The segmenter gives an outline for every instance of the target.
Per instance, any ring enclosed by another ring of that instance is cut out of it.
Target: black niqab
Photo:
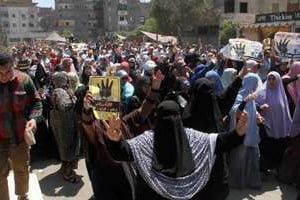
[[[221,112],[218,105],[218,102],[214,94],[214,82],[206,78],[199,78],[194,84],[192,88],[191,101],[185,110],[183,116],[184,126],[208,133],[217,132],[221,131],[222,127],[218,119],[222,116]]]
[[[153,160],[152,167],[157,171],[169,177],[182,177],[187,175],[194,171],[195,166],[188,140],[186,135],[180,115],[180,109],[177,103],[173,101],[164,101],[158,106],[157,115],[157,122],[153,128],[154,132],[154,143]]]

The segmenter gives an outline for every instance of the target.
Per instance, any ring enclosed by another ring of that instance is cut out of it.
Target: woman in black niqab
[[[169,177],[182,177],[191,173],[195,168],[195,166],[190,147],[183,125],[180,114],[180,109],[178,104],[173,101],[165,101],[159,105],[157,112],[157,117],[156,119],[158,123],[155,123],[153,130],[154,132],[154,143],[153,160],[152,167],[157,171]]]

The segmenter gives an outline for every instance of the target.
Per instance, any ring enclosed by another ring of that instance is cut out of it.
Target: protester
[[[247,73],[247,69],[248,68],[244,67],[240,74],[230,86],[225,90],[221,93],[218,94],[214,93],[214,83],[206,78],[201,78],[197,80],[192,88],[191,99],[189,105],[185,109],[183,116],[183,122],[185,127],[192,128],[198,131],[210,133],[223,132],[227,131],[227,127],[223,120],[225,116],[227,116],[235,100],[237,94],[241,86],[243,76]],[[216,156],[215,164],[208,183],[202,192],[202,196],[206,199],[218,200],[219,199],[226,199],[229,193],[228,178],[228,171],[227,164],[225,160],[224,155],[220,154]]]
[[[260,174],[259,161],[259,150],[258,145],[260,140],[259,133],[259,129],[257,123],[257,118],[260,123],[262,123],[261,118],[258,117],[256,111],[256,107],[254,99],[248,96],[254,93],[258,86],[259,76],[253,73],[249,73],[249,74],[245,76],[243,82],[242,87],[239,92],[234,105],[231,110],[230,119],[231,123],[230,128],[232,131],[235,127],[236,121],[239,112],[245,110],[249,116],[248,127],[246,131],[246,135],[242,144],[238,147],[230,152],[229,161],[229,184],[233,187],[243,189],[247,187],[254,189],[260,189],[262,185]],[[244,104],[245,106],[243,110],[239,109],[240,104]]]
[[[94,196],[96,200],[108,199],[113,200],[131,200],[132,198],[130,185],[123,170],[121,165],[113,160],[107,152],[107,147],[104,139],[105,131],[105,127],[100,120],[95,120],[90,106],[92,99],[91,93],[87,92],[83,100],[81,116],[81,124],[84,130],[84,134],[88,141],[89,145],[93,151],[90,155],[87,167],[90,174],[92,186],[94,192]],[[123,137],[128,139],[138,135],[151,127],[147,120],[148,117],[159,101],[159,95],[156,91],[160,86],[163,77],[159,74],[157,76],[153,76],[151,85],[152,89],[151,93],[146,97],[140,108],[124,116],[122,120]]]
[[[213,165],[215,155],[220,154],[233,148],[242,142],[244,133],[247,127],[247,116],[244,114],[240,119],[237,125],[236,130],[226,134],[207,134],[191,129],[184,129],[180,114],[180,109],[178,104],[173,101],[164,101],[157,106],[157,121],[153,129],[145,132],[141,135],[133,139],[127,141],[122,139],[121,123],[119,119],[111,118],[108,123],[104,122],[106,129],[105,135],[108,139],[107,144],[108,149],[113,158],[120,161],[132,162],[132,164],[137,171],[135,194],[135,200],[172,199],[204,199],[201,195],[201,191],[208,182]]]
[[[237,74],[237,70],[233,68],[226,68],[223,73],[221,77],[221,80],[223,88],[225,89],[233,82],[235,77]]]
[[[260,150],[261,158],[260,156],[262,170],[274,169],[278,168],[282,158],[284,152],[287,146],[289,135],[290,137],[290,131],[292,120],[289,110],[287,98],[285,92],[280,74],[276,72],[270,72],[267,77],[267,81],[264,86],[265,88],[261,93],[256,101],[260,107],[260,112],[264,119],[265,119],[263,128],[265,129],[266,135],[261,134],[262,138],[260,145]]]
[[[78,129],[76,113],[75,114],[74,108],[76,101],[75,93],[71,91],[72,89],[66,72],[55,72],[52,77],[53,89],[51,99],[52,108],[50,112],[50,125],[54,134],[58,148],[61,161],[61,170],[63,179],[71,183],[79,183],[80,179],[74,170],[77,168],[78,156],[80,145],[80,141]]]
[[[10,159],[15,181],[15,193],[18,197],[19,200],[28,200],[27,194],[29,187],[29,171],[28,166],[30,158],[30,148],[25,141],[25,137],[26,132],[35,132],[37,127],[37,121],[41,120],[42,112],[42,105],[40,101],[40,98],[32,81],[28,75],[14,69],[14,61],[10,55],[0,52],[0,111],[1,115],[0,130],[0,187],[1,199],[6,200],[10,199],[9,194],[7,178],[9,174],[10,164]]]

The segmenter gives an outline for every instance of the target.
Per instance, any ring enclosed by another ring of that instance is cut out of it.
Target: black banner
[[[287,21],[300,20],[300,11],[296,11],[294,12],[284,12],[276,13],[262,14],[256,15],[255,23],[261,23],[276,22]]]

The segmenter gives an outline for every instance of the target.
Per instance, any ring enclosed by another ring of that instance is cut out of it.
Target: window
[[[240,2],[240,13],[248,13],[248,3],[246,2]]]
[[[32,19],[35,18],[35,17],[32,13],[30,16]]]
[[[5,13],[1,13],[0,16],[8,18],[6,17],[8,17],[8,13],[4,12]]]
[[[235,11],[235,4],[234,0],[225,0],[224,3],[224,12],[227,13],[234,13]]]
[[[17,24],[15,23],[13,23],[13,27],[17,27]]]
[[[279,12],[279,4],[277,3],[273,3],[272,6],[272,12]]]
[[[300,0],[296,0],[298,1],[288,2],[287,8],[287,11],[298,11],[299,10]]]
[[[29,23],[29,27],[34,27],[34,24],[33,23]]]
[[[14,14],[12,14],[12,18],[15,18],[17,16]]]
[[[125,21],[125,17],[121,16],[120,15],[119,21]]]
[[[23,22],[22,27],[26,27],[26,24],[24,23]]]
[[[68,26],[71,24],[69,22],[65,22],[65,25]]]
[[[26,19],[26,15],[24,14],[21,15],[23,21],[24,20]]]
[[[9,23],[8,22],[4,22],[3,25],[4,26],[2,27],[9,28]]]

